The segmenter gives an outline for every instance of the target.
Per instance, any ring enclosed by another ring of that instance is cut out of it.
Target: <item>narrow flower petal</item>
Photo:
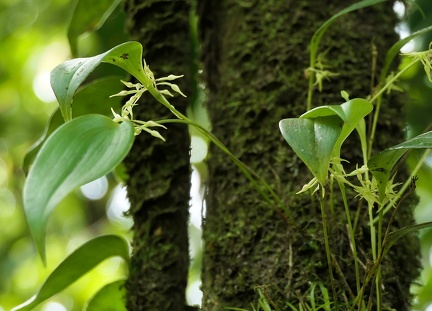
[[[171,81],[182,77],[185,75],[178,75],[180,76],[172,75],[172,74],[166,77],[159,78],[155,80],[156,82],[163,81]]]

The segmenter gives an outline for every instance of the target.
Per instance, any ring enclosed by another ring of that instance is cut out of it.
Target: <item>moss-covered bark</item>
[[[185,301],[185,293],[189,263],[187,230],[190,183],[189,148],[189,137],[187,127],[180,125],[169,125],[167,130],[162,130],[161,134],[165,137],[166,143],[143,132],[137,139],[126,161],[127,170],[130,177],[127,185],[134,225],[133,252],[130,274],[127,284],[127,308],[132,311],[155,310],[188,310]],[[143,43],[144,57],[157,78],[173,74],[185,74],[184,78],[177,81],[181,90],[190,95],[190,57],[189,4],[185,1],[175,1],[151,0],[141,1],[129,0],[124,4],[128,19],[128,29],[134,39]],[[143,120],[154,120],[172,117],[168,110],[149,96],[145,96],[136,110],[136,118]],[[187,99],[176,97],[171,101],[179,111],[186,112]]]
[[[303,71],[309,66],[308,45],[313,32],[328,18],[354,1],[339,0],[323,1],[265,0],[259,1],[221,0],[217,1],[200,1],[201,34],[203,41],[203,56],[208,94],[208,106],[215,135],[222,141],[242,160],[273,186],[292,214],[297,226],[290,226],[267,205],[235,166],[223,153],[212,147],[209,162],[210,179],[208,183],[207,210],[204,231],[205,246],[203,280],[203,310],[221,310],[225,307],[248,308],[257,298],[253,288],[259,286],[271,302],[280,310],[289,310],[286,301],[298,306],[299,301],[306,301],[311,282],[323,282],[331,294],[318,201],[307,195],[294,195],[311,177],[310,173],[285,143],[278,130],[279,119],[300,116],[306,109],[307,82]],[[378,70],[387,50],[398,38],[394,31],[396,20],[390,2],[358,11],[338,20],[326,35],[320,51],[328,50],[326,58],[331,70],[341,73],[329,82],[325,81],[322,93],[315,92],[313,106],[343,103],[339,92],[346,89],[352,98],[365,97],[371,93],[372,44],[378,49]],[[419,249],[417,237],[411,236],[398,243],[383,263],[384,286],[383,297],[385,309],[407,310],[410,299],[409,286],[419,273]],[[354,298],[350,292],[356,292],[354,266],[347,235],[346,222],[339,193],[335,190],[333,194],[337,202],[334,212],[329,211],[331,252],[344,275],[335,273],[337,294],[340,307]],[[403,103],[392,95],[391,101],[384,104],[379,123],[375,151],[403,141]],[[365,264],[371,259],[367,210],[363,203],[356,232],[360,261]],[[351,162],[362,164],[361,151],[354,134],[341,156]],[[394,226],[400,227],[413,222],[412,209],[414,200],[404,202]],[[349,200],[354,215],[359,205],[353,194]],[[407,173],[402,171],[399,176],[407,178]]]

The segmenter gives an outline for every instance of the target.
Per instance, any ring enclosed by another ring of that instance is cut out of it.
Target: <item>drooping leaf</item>
[[[294,151],[305,164],[321,184],[326,184],[328,167],[333,150],[341,132],[342,126],[342,122],[339,116],[334,116],[318,117],[313,119],[297,118],[284,119],[279,122],[280,130],[284,138]]]
[[[87,115],[72,120],[58,128],[47,140],[42,147],[30,169],[23,191],[24,209],[28,224],[38,250],[45,264],[45,229],[50,215],[56,206],[62,201],[65,196],[75,189],[87,183],[105,175],[115,168],[124,158],[131,148],[134,138],[133,126],[128,122],[117,124],[107,117],[100,115]]]
[[[398,240],[411,233],[419,230],[432,227],[432,222],[427,222],[419,224],[413,225],[391,232],[388,237],[386,244],[384,245],[383,256],[387,254],[389,250]]]
[[[120,2],[120,0],[78,0],[71,19],[68,30],[68,38],[72,54],[76,58],[78,50],[77,41],[79,36],[88,32],[92,32],[98,30],[104,23]]]
[[[142,55],[142,44],[132,41],[121,44],[106,52],[93,57],[71,59],[59,65],[52,70],[51,75],[51,86],[57,98],[63,118],[67,121],[72,120],[72,100],[74,95],[78,88],[95,68],[102,62],[110,63],[119,67],[125,70],[139,80],[147,79],[143,72]]]
[[[13,311],[24,311],[31,310],[39,304],[65,289],[100,263],[109,258],[115,256],[119,256],[129,263],[129,250],[128,243],[121,237],[114,235],[105,235],[93,239],[82,245],[67,257],[48,277],[38,293],[26,302],[14,308]]]
[[[384,82],[388,74],[388,71],[393,60],[400,51],[403,46],[413,39],[429,31],[432,31],[432,26],[425,28],[413,33],[406,37],[396,42],[388,51],[385,58],[383,68],[380,77],[380,82]]]
[[[100,289],[88,302],[84,310],[87,311],[126,311],[125,302],[126,291],[124,286],[125,280],[120,280],[115,282],[108,284]]]
[[[333,156],[340,157],[340,152],[341,146],[346,139],[355,128],[358,128],[359,133],[362,137],[362,121],[364,124],[364,117],[370,113],[373,109],[373,106],[368,100],[357,98],[344,103],[340,105],[326,105],[317,107],[303,114],[300,118],[306,118],[313,119],[315,118],[336,115],[340,117],[344,123],[339,137],[334,149],[334,153]]]
[[[323,24],[314,34],[311,40],[310,47],[310,66],[314,66],[319,45],[323,36],[331,24],[338,18],[350,12],[374,5],[387,1],[388,0],[364,0],[353,4],[334,15]]]
[[[410,139],[402,143],[392,147],[386,149],[371,157],[368,162],[368,168],[371,172],[378,182],[379,196],[381,201],[385,196],[385,192],[387,185],[389,179],[393,168],[400,158],[410,149],[428,149],[432,148],[432,131],[420,135]]]
[[[117,97],[109,98],[109,96],[120,92],[123,88],[120,82],[121,77],[106,77],[96,80],[95,80],[79,89],[74,97],[74,113],[76,117],[92,113],[112,116],[111,107],[116,111],[120,109],[122,102],[121,103],[122,97]],[[23,164],[23,171],[27,174],[29,169],[42,145],[51,134],[59,127],[64,124],[64,120],[59,109],[56,109],[48,121],[44,132],[41,137],[26,153]]]

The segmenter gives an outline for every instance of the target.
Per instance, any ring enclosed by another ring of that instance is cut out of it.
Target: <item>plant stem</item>
[[[376,285],[377,305],[377,311],[381,311],[382,309],[382,297],[381,284],[382,280],[381,276],[381,265],[379,265],[378,268],[376,278]],[[383,218],[383,211],[384,210],[380,209],[378,219],[378,250],[382,250],[382,237],[383,237],[382,233],[382,229],[383,223],[382,224]]]
[[[322,222],[324,238],[326,254],[328,265],[329,275],[331,283],[334,299],[334,303],[336,307],[338,305],[337,301],[338,301],[337,297],[335,281],[334,280],[332,265],[331,254],[329,243],[328,233],[327,226],[327,220],[325,208],[325,201],[322,194],[319,197],[321,212],[322,218]]]
[[[307,103],[306,111],[307,111],[311,110],[312,106],[312,102],[313,88],[313,80],[315,73],[312,71],[308,71],[310,75],[309,78],[308,88]],[[311,65],[312,67],[312,64]]]
[[[358,262],[356,245],[354,232],[351,219],[350,212],[347,200],[346,193],[345,185],[341,182],[338,181],[338,183],[341,193],[343,200],[344,205],[346,214],[349,233],[350,242],[352,247],[352,251],[354,260],[355,267],[356,281],[356,288],[358,294],[360,290],[360,275]]]
[[[369,103],[373,103],[376,99],[377,100],[377,104],[375,108],[375,111],[373,120],[372,127],[369,139],[368,148],[368,157],[369,159],[372,153],[372,148],[379,116],[380,109],[382,102],[382,95],[395,81],[399,79],[401,75],[407,71],[418,62],[421,61],[417,58],[413,58],[415,59],[410,63],[397,74],[389,81],[387,82],[385,86],[378,91],[372,98]]]
[[[156,100],[170,110],[178,119],[170,119],[157,121],[158,124],[169,123],[184,123],[195,127],[202,133],[222,151],[238,166],[241,171],[249,180],[255,188],[270,205],[290,224],[295,225],[291,218],[290,212],[279,197],[270,186],[270,185],[251,169],[247,166],[234,155],[231,152],[217,137],[200,125],[194,122],[180,112],[172,105],[169,102],[159,91],[152,81],[144,74],[136,77],[142,85],[143,84]],[[273,200],[269,196],[263,189],[267,190]],[[279,209],[283,211],[285,214],[280,213]],[[277,204],[279,208],[276,207]]]
[[[291,218],[291,214],[283,202],[280,198],[274,191],[270,185],[250,168],[234,155],[231,152],[216,136],[210,132],[200,125],[183,116],[185,119],[170,119],[160,120],[156,122],[160,124],[173,123],[180,123],[187,124],[193,126],[201,132],[213,143],[233,161],[241,171],[249,180],[255,188],[270,205],[277,210],[280,209],[285,213],[285,219],[289,224],[294,224]],[[271,195],[269,196],[266,192],[262,190],[265,189]],[[276,204],[278,207],[277,209]]]

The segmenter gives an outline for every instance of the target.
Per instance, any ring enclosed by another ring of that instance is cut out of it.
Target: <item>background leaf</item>
[[[388,237],[388,239],[385,245],[384,244],[383,256],[385,256],[391,247],[392,246],[400,239],[406,235],[413,232],[423,229],[427,228],[432,227],[432,222],[426,222],[424,223],[418,224],[403,228],[390,233]]]
[[[306,165],[321,184],[326,184],[328,167],[332,152],[341,132],[342,123],[339,117],[335,116],[328,116],[324,117],[318,117],[313,119],[299,118],[282,119],[279,124],[280,130],[284,138],[299,157]]]
[[[330,25],[338,18],[344,15],[353,11],[358,10],[365,7],[381,3],[388,0],[364,0],[356,3],[342,10],[334,15],[321,26],[314,34],[311,40],[310,47],[310,65],[312,68],[315,64],[316,57],[319,45],[323,36],[327,30]]]
[[[24,208],[28,224],[38,250],[45,264],[45,231],[49,216],[57,205],[62,201],[65,196],[78,187],[105,175],[115,168],[124,158],[131,148],[134,138],[133,126],[128,122],[117,124],[107,117],[100,115],[87,115],[72,120],[58,128],[48,139],[39,152],[30,171],[24,187]]]
[[[58,101],[63,118],[67,121],[72,120],[72,100],[75,93],[79,87],[93,70],[102,62],[111,63],[125,70],[135,77],[139,79],[143,77],[142,56],[142,44],[132,41],[121,44],[106,52],[93,57],[71,59],[59,65],[52,70],[51,75],[51,86]]]
[[[125,303],[125,299],[126,291],[124,286],[125,280],[121,280],[108,284],[101,288],[91,299],[87,304],[85,311],[126,311]]]
[[[88,32],[93,32],[100,28],[116,7],[120,2],[120,0],[78,0],[69,25],[67,35],[71,49],[72,56],[76,57],[78,53],[77,41],[79,36]]]
[[[115,256],[119,256],[129,263],[129,250],[128,243],[121,237],[114,235],[105,235],[93,239],[87,242],[78,248],[63,261],[49,276],[37,294],[26,302],[19,306],[13,309],[13,311],[22,311],[31,310],[39,304],[65,289],[100,263],[110,257]]]
[[[379,196],[380,200],[384,199],[385,194],[385,190],[393,168],[400,158],[410,149],[428,149],[432,148],[432,132],[428,132],[415,137],[395,146],[388,148],[371,157],[368,162],[368,167],[371,172],[378,182]]]
[[[425,28],[411,34],[395,43],[388,51],[385,58],[383,68],[381,72],[380,79],[380,83],[384,83],[388,74],[388,70],[393,60],[400,51],[403,46],[413,39],[429,31],[432,31],[432,26]]]

